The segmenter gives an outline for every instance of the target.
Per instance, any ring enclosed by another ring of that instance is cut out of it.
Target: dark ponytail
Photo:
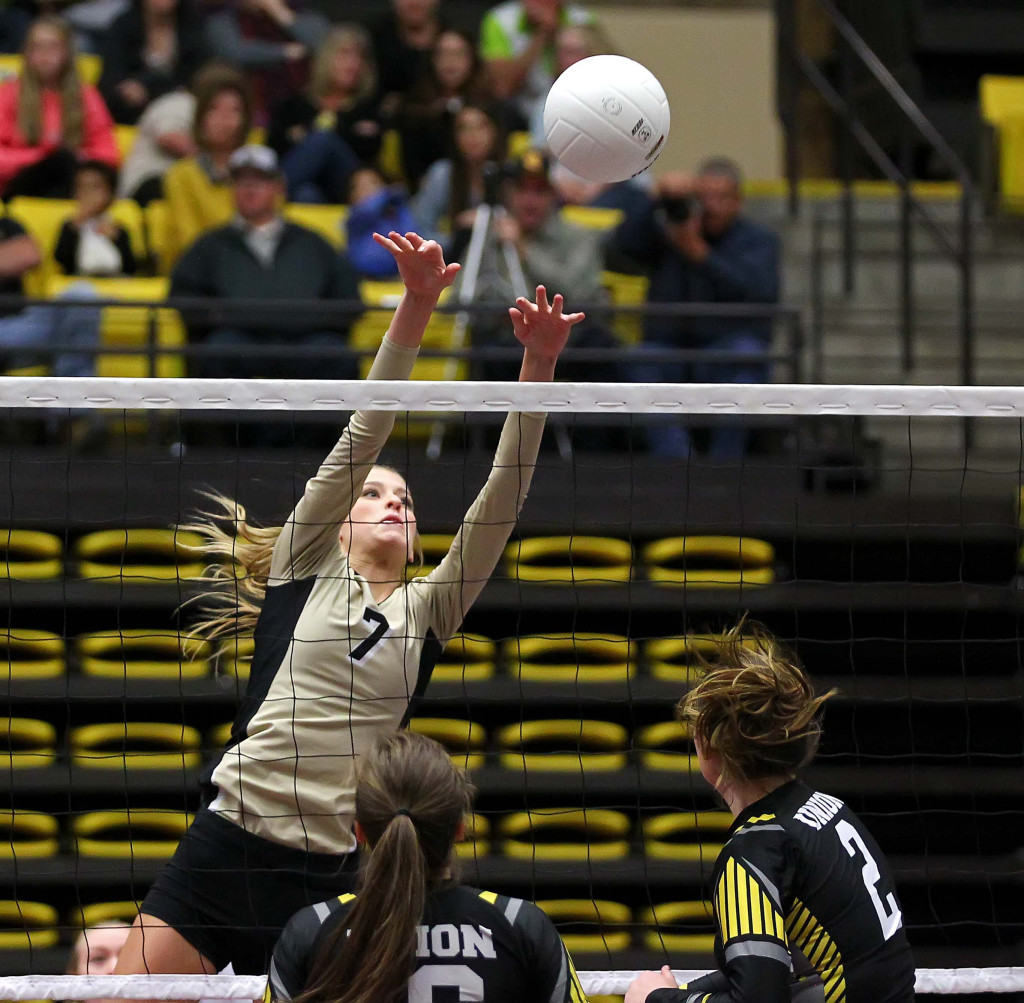
[[[394,1003],[403,998],[415,963],[416,929],[422,920],[428,889],[452,876],[454,840],[471,804],[472,788],[439,744],[421,735],[403,731],[381,738],[361,766],[356,792],[356,817],[365,833],[370,849],[361,875],[357,898],[344,923],[329,935],[313,964],[306,989],[295,1003]]]

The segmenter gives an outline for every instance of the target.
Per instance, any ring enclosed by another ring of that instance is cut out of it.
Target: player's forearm
[[[410,348],[418,348],[437,302],[438,297],[411,293],[406,289],[396,310],[386,336],[386,340],[401,347]]]
[[[524,353],[523,360],[519,377],[519,382],[548,382],[554,379],[557,356],[545,356],[527,349]]]

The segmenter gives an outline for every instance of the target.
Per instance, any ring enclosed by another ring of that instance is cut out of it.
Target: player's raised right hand
[[[391,252],[396,261],[402,281],[410,294],[438,297],[442,291],[453,283],[461,267],[458,263],[445,264],[442,247],[434,240],[425,240],[416,233],[410,232],[404,235],[391,231],[386,238],[378,233],[374,233],[374,241]]]

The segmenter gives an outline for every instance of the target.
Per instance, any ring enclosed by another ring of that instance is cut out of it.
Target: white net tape
[[[0,408],[38,408],[269,411],[333,411],[355,409],[446,412],[502,412],[520,410],[579,413],[746,415],[852,415],[883,417],[1024,417],[1024,388],[1004,387],[885,386],[864,385],[523,383],[456,381],[337,381],[154,379],[0,377]]]
[[[113,999],[252,1000],[263,999],[267,978],[260,976],[209,975],[204,976],[162,975],[82,976],[59,975],[0,977],[0,999],[13,1001],[109,998]],[[934,994],[1005,993],[1024,991],[1024,966],[981,969],[919,969],[916,974],[915,992]],[[632,971],[578,972],[584,991],[589,995],[623,995],[638,972]],[[701,971],[675,970],[672,974],[681,985],[706,973]]]

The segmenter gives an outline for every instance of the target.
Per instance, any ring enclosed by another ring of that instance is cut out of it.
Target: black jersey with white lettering
[[[532,903],[464,886],[449,884],[429,892],[422,922],[418,927],[415,969],[408,986],[410,1003],[430,1003],[434,998],[493,1003],[587,1003],[570,958],[550,919]],[[288,923],[274,951],[265,1003],[286,1003],[302,992],[325,938],[343,922],[356,898],[350,893],[299,911]]]
[[[913,1003],[914,966],[894,885],[881,850],[856,816],[838,799],[793,780],[753,804],[737,818],[715,866],[713,904],[717,924],[716,961],[725,978],[701,980],[684,990],[658,989],[648,995],[648,1003],[736,1003],[748,1001],[789,1003],[792,978],[816,972],[824,984],[825,1003]]]

